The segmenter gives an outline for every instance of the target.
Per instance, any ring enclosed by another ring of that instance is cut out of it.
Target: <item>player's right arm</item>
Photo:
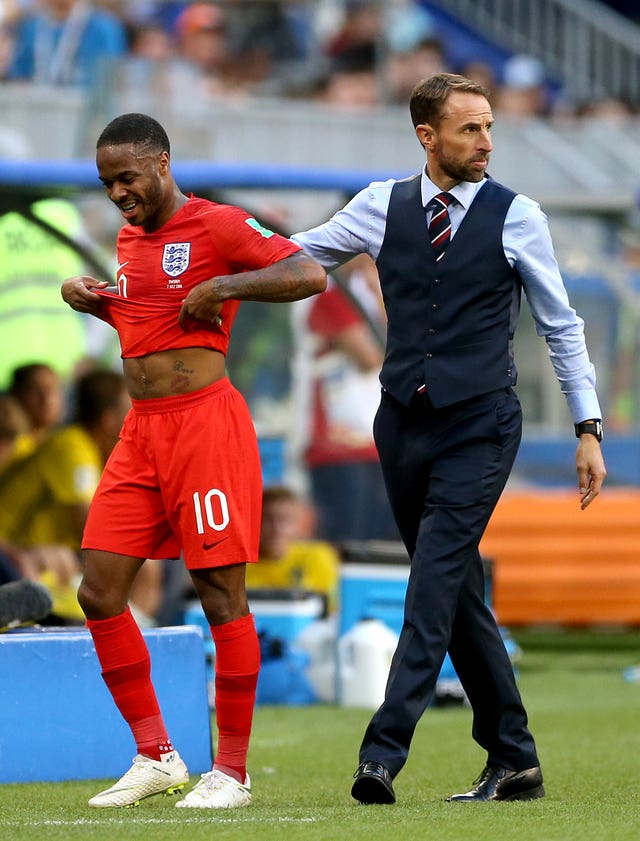
[[[109,285],[107,281],[101,281],[89,276],[77,276],[66,279],[63,283],[61,289],[61,294],[64,301],[76,311],[97,315],[101,304],[101,297],[91,290],[94,288],[103,289]]]

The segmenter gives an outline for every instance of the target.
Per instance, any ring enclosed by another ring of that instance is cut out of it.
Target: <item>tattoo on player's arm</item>
[[[293,260],[289,262],[288,268],[290,273],[290,285],[295,289],[302,287],[306,279],[306,274],[304,268],[299,262]]]
[[[307,271],[308,258],[297,253],[273,264],[264,270],[263,277],[268,278],[274,283],[271,289],[272,298],[269,300],[286,302],[296,300],[305,289],[308,280]]]

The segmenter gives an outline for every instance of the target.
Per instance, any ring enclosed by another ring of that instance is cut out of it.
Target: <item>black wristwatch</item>
[[[575,433],[578,438],[583,434],[591,434],[595,436],[598,442],[601,442],[603,437],[603,425],[601,419],[594,419],[575,424]]]

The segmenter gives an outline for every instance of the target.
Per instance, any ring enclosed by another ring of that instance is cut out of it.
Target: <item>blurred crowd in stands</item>
[[[270,95],[321,102],[348,109],[395,104],[405,105],[415,81],[441,71],[459,72],[483,83],[493,92],[495,112],[516,116],[595,115],[602,118],[619,120],[638,113],[638,104],[609,98],[587,103],[572,102],[538,59],[528,55],[512,55],[498,65],[453,47],[428,10],[416,0],[383,3],[376,0],[321,0],[317,3],[258,0],[221,0],[217,2],[177,2],[166,0],[5,0],[0,13],[0,70],[1,80],[92,87],[113,79],[113,68],[124,63],[130,84],[158,84],[168,77],[167,88],[177,85],[191,96],[241,98]]]

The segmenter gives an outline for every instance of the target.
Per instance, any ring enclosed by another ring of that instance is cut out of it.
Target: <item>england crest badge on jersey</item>
[[[184,273],[189,267],[191,243],[181,243],[165,243],[162,260],[162,267],[164,272],[171,277],[176,277]]]

